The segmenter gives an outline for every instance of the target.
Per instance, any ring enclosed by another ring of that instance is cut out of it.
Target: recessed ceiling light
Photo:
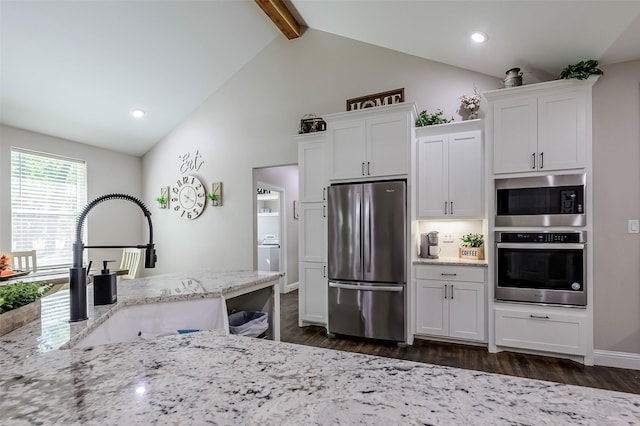
[[[145,116],[145,111],[141,109],[135,109],[130,112],[133,117],[139,119]]]
[[[487,40],[487,36],[485,33],[481,32],[474,32],[471,36],[471,38],[474,42],[478,43],[482,43],[486,41]]]

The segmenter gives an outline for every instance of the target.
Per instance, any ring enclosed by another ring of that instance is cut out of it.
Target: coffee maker
[[[420,253],[421,258],[435,259],[439,259],[438,235],[438,231],[433,231],[425,234],[421,234]]]

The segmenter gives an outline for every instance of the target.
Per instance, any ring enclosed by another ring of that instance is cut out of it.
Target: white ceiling
[[[253,0],[146,1],[70,0],[46,0],[40,1],[0,0],[0,122],[5,124],[135,155],[142,155],[195,109],[276,37],[283,37]],[[585,59],[599,59],[601,65],[640,59],[640,0],[503,0],[499,1],[417,0],[289,0],[294,12],[308,27],[502,78],[506,70],[520,66],[528,82],[554,79],[565,65]],[[468,36],[475,30],[486,32],[490,39],[483,45],[472,45]],[[143,120],[133,120],[128,114],[132,108],[144,108],[148,114]]]

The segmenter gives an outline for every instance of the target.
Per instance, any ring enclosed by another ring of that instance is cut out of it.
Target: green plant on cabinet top
[[[436,113],[430,114],[425,110],[421,111],[418,115],[415,125],[418,127],[420,127],[437,124],[442,124],[449,123],[454,121],[453,116],[449,119],[443,117],[443,110],[438,109]]]

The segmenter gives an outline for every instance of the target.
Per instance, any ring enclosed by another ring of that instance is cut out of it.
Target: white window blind
[[[82,161],[13,148],[11,152],[11,189],[12,251],[36,250],[38,267],[48,267],[67,266],[72,263],[72,245],[75,240],[76,217],[86,204],[86,163]]]

